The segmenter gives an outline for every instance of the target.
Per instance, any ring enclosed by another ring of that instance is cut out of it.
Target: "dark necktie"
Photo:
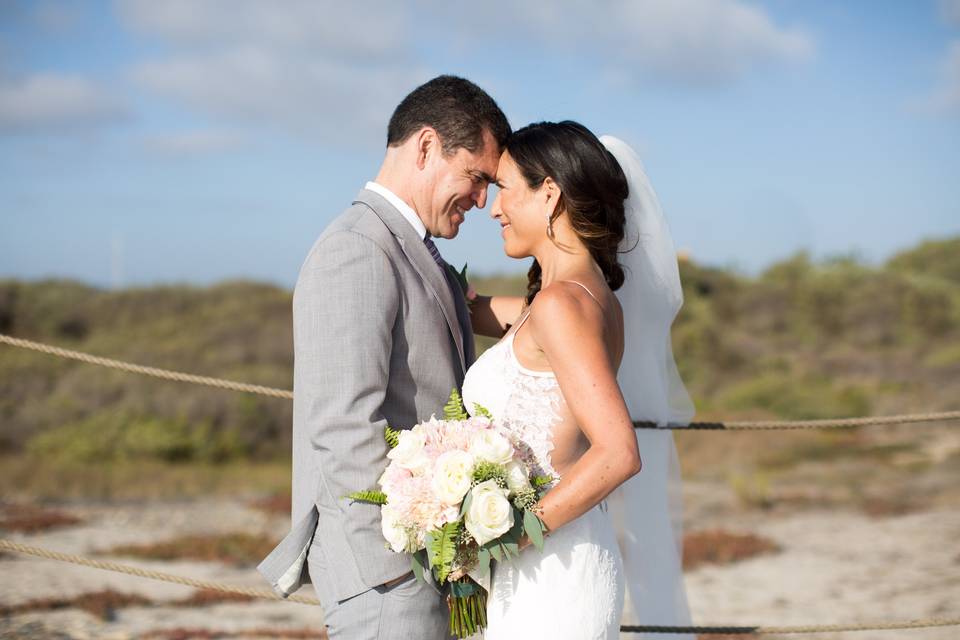
[[[446,264],[439,252],[435,244],[429,236],[424,238],[424,242],[434,260],[440,268],[442,272],[446,275]]]
[[[433,259],[440,269],[449,287],[454,298],[457,315],[464,341],[465,357],[468,366],[473,362],[475,355],[472,333],[469,329],[469,313],[463,301],[461,292],[455,289],[459,289],[459,283],[448,273],[447,264],[440,254],[433,240],[427,235],[424,239],[424,244],[428,249]]]

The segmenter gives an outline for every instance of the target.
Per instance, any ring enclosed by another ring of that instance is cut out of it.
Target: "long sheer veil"
[[[625,236],[620,248],[620,262],[625,272],[625,283],[616,293],[622,307],[625,323],[625,350],[617,378],[632,419],[653,422],[660,426],[687,426],[696,411],[678,372],[671,347],[670,327],[683,302],[676,251],[659,203],[637,154],[621,139],[603,135],[600,140],[619,163],[628,181]],[[671,429],[636,429],[636,433],[643,470],[608,495],[609,512],[613,518],[624,563],[627,596],[624,624],[690,626],[691,620],[682,571],[682,502],[679,463]],[[661,640],[663,634],[639,634],[630,637]],[[672,638],[693,639],[694,635],[670,634]]]

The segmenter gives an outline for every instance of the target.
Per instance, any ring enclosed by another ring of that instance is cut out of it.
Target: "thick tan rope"
[[[781,627],[753,626],[699,626],[683,627],[623,625],[620,631],[629,632],[725,634],[771,634],[814,633],[848,631],[904,629],[960,625],[960,619],[932,618],[882,623],[788,626]],[[193,579],[115,563],[95,560],[80,556],[57,552],[0,538],[0,548],[34,556],[77,564],[84,566],[189,586],[271,600],[284,600],[271,591],[240,587]],[[304,604],[319,605],[319,601],[311,597],[292,595],[285,600]]]
[[[228,585],[169,574],[117,563],[96,560],[77,555],[67,554],[33,546],[23,544],[7,539],[0,539],[0,548],[48,559],[57,560],[103,570],[112,571],[167,582],[228,593],[238,594],[263,599],[284,600],[272,591]],[[311,597],[292,595],[285,600],[312,605],[319,605],[319,601]]]
[[[872,425],[899,424],[956,420],[960,419],[960,411],[950,411],[886,416],[873,416],[852,418],[791,421],[739,421],[717,422],[692,422],[687,426],[658,427],[655,423],[638,421],[634,423],[635,428],[651,429],[656,428],[665,428],[679,430],[775,430],[800,429],[845,428]]]
[[[144,366],[101,357],[0,334],[0,343],[88,363],[165,379],[205,385],[225,389],[258,394],[279,398],[292,399],[294,395],[291,391]],[[639,421],[634,423],[635,428],[648,429],[652,428],[706,430],[769,430],[843,428],[872,425],[898,424],[956,420],[960,419],[960,411],[933,413],[907,414],[902,415],[795,421],[740,421],[718,422],[693,422],[686,426],[658,427],[655,423]]]
[[[784,634],[807,633],[822,633],[850,631],[912,629],[934,627],[955,626],[960,625],[960,618],[931,618],[889,622],[823,625],[789,626],[700,626],[680,627],[627,625],[621,626],[621,631],[629,633],[685,633],[708,634]]]
[[[5,343],[9,345],[88,363],[159,378],[210,386],[220,388],[281,398],[292,399],[293,395],[291,391],[197,375],[144,366],[88,354],[0,334],[0,343]]]

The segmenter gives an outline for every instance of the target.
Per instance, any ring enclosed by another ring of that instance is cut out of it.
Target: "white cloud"
[[[413,60],[404,16],[393,4],[370,8],[366,5],[299,0],[281,5],[247,0],[196,2],[173,0],[161,3],[129,0],[117,4],[122,20],[133,30],[161,40],[172,53],[151,58],[132,67],[132,77],[138,86],[228,123],[272,127],[333,142],[385,143],[386,122],[400,98],[431,75]]]
[[[78,26],[82,22],[81,7],[77,5],[66,5],[59,3],[45,2],[36,6],[34,13],[34,19],[40,27],[48,31],[57,32],[68,31]]]
[[[960,115],[960,40],[954,40],[950,44],[940,66],[940,72],[941,80],[939,85],[930,96],[914,103],[915,107],[921,111],[939,114]]]
[[[281,4],[257,0],[162,0],[118,0],[116,4],[121,18],[128,26],[139,32],[155,36],[182,46],[254,46],[324,52],[343,57],[366,58],[388,58],[404,47],[409,26],[401,5],[392,3],[375,4],[335,2],[328,0],[286,0]]]
[[[144,63],[134,69],[134,78],[139,85],[221,119],[278,126],[299,134],[317,136],[331,142],[348,142],[358,135],[366,142],[375,139],[385,144],[387,121],[397,100],[427,76],[422,72],[376,67],[359,71],[349,66],[318,57],[291,57],[277,51],[249,46],[218,51],[208,54],[192,54]]]
[[[815,49],[812,37],[797,29],[783,29],[775,26],[768,15],[759,8],[732,0],[673,0],[661,3],[648,0],[644,2],[624,2],[618,5],[617,28],[612,46],[621,50],[619,62],[627,67],[634,62],[661,75],[696,82],[724,81],[741,76],[753,67],[769,63],[804,61],[813,55]]]
[[[484,5],[487,16],[496,16],[481,27],[460,20],[460,29],[481,39],[534,39],[549,50],[572,52],[595,62],[600,73],[620,78],[651,74],[663,81],[707,86],[733,81],[753,68],[770,63],[795,63],[811,59],[816,49],[813,37],[801,29],[779,27],[763,9],[737,0],[621,0],[603,3],[569,0],[565,2],[546,0],[516,3],[498,0]],[[437,11],[447,11],[451,20],[456,19],[456,10],[434,0],[425,3]]]
[[[737,0],[622,0],[600,4],[581,0],[512,2],[492,0],[467,13],[462,6],[438,0],[420,0],[411,6],[398,3],[338,3],[327,0],[292,0],[281,5],[253,0],[164,0],[116,0],[121,22],[137,34],[158,40],[161,52],[137,63],[130,72],[137,86],[231,126],[270,126],[335,142],[382,142],[390,113],[405,93],[434,74],[421,61],[427,49],[438,53],[458,47],[477,54],[477,61],[494,46],[523,50],[569,51],[590,61],[601,78],[617,78],[629,86],[639,75],[701,86],[727,83],[766,63],[792,63],[810,58],[815,48],[812,38],[801,30],[778,27],[764,10]]]
[[[97,126],[126,118],[129,113],[124,101],[104,88],[81,76],[56,74],[37,74],[17,81],[9,80],[0,85],[0,129],[18,131],[28,131],[52,128]]]
[[[171,133],[148,136],[143,139],[143,143],[146,150],[157,155],[178,157],[202,155],[232,151],[242,148],[248,142],[243,135],[233,131],[210,129]]]
[[[960,26],[960,0],[940,0],[940,12],[941,16],[946,23],[955,26]]]

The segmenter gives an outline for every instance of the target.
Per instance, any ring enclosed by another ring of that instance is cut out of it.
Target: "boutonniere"
[[[457,281],[466,300],[468,305],[472,304],[477,296],[476,292],[469,283],[467,277],[467,264],[465,263],[461,271],[458,272],[453,266],[447,263],[447,267],[451,274]]]

